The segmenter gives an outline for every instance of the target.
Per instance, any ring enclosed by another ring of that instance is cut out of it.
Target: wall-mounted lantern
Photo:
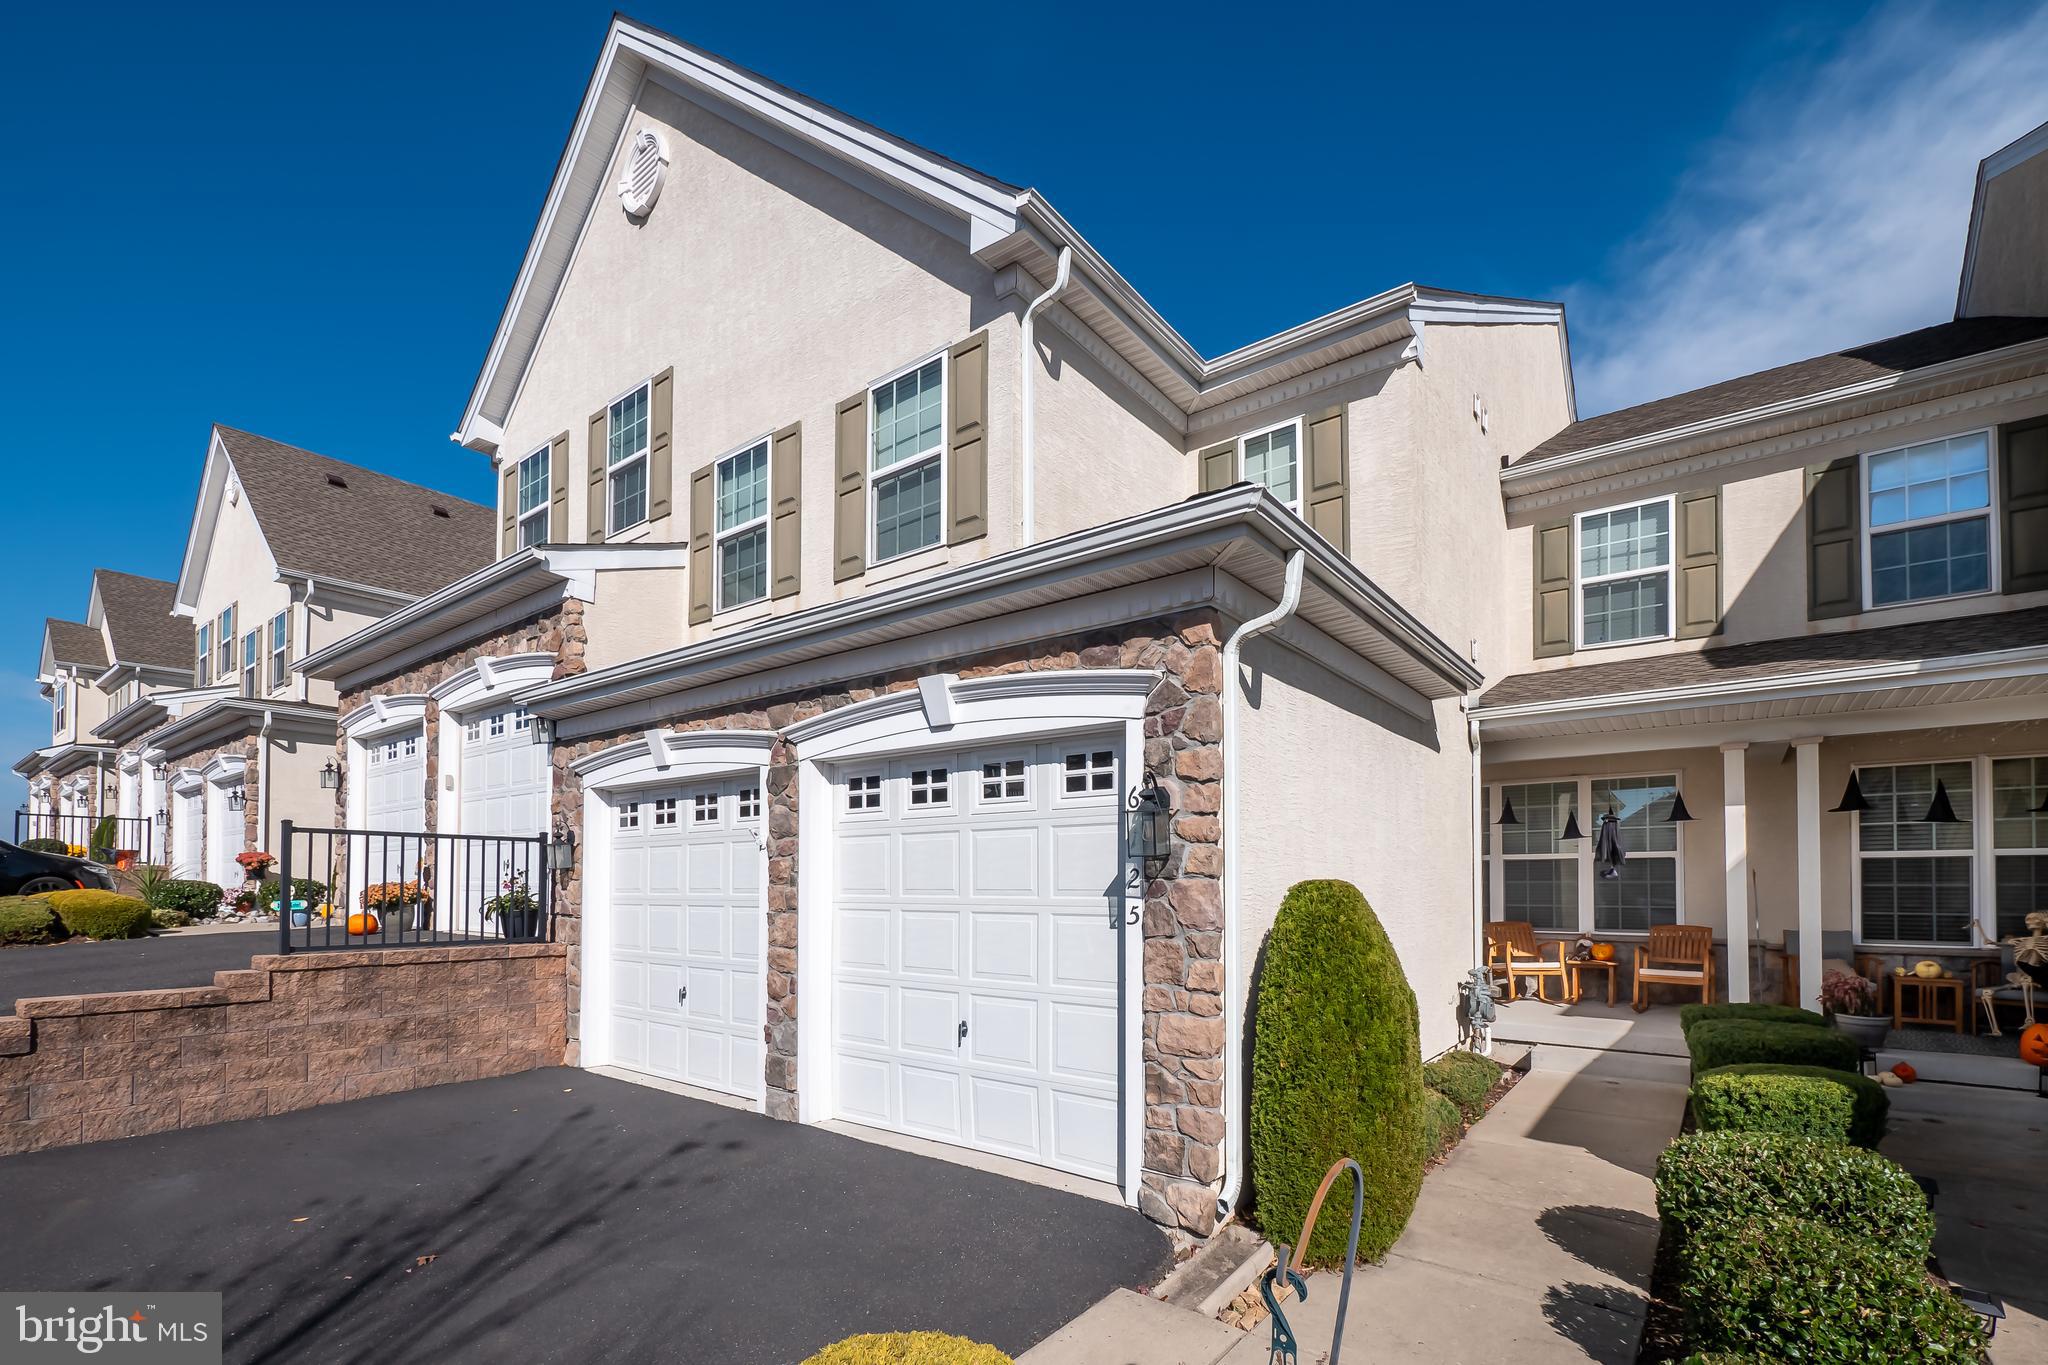
[[[574,832],[569,829],[565,819],[558,817],[555,822],[552,836],[547,845],[547,867],[551,873],[565,874],[575,869],[576,846]]]
[[[167,780],[169,771],[167,762],[157,762],[152,765],[152,774],[155,781],[161,783]]]
[[[167,811],[160,807],[155,813],[153,818],[156,825],[163,826],[167,823]]]
[[[1134,789],[1127,801],[1129,816],[1128,845],[1133,855],[1146,860],[1164,860],[1170,852],[1170,802],[1167,794],[1148,773],[1143,787]]]
[[[339,767],[331,757],[319,772],[320,787],[324,790],[338,790],[341,774]]]
[[[552,747],[555,741],[555,728],[553,720],[547,717],[535,715],[530,717],[529,730],[530,739],[535,744],[546,747]]]
[[[244,788],[238,785],[230,790],[226,799],[226,805],[229,810],[238,812],[244,810],[246,806],[246,798]]]

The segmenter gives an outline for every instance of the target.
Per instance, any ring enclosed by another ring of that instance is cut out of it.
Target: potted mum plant
[[[1890,1017],[1881,1013],[1877,984],[1858,974],[1835,972],[1827,975],[1820,988],[1820,1001],[1838,1030],[1850,1036],[1865,1051],[1874,1052],[1883,1045],[1891,1024]]]
[[[515,872],[504,879],[500,893],[487,901],[484,907],[485,918],[496,920],[503,936],[509,939],[531,939],[539,936],[540,906],[524,872]]]
[[[243,869],[246,881],[261,881],[276,860],[273,856],[262,850],[250,850],[235,855],[235,861]]]

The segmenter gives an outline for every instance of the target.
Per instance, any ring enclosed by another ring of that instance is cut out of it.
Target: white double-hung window
[[[61,735],[67,728],[69,700],[69,687],[67,678],[59,676],[53,684],[54,733]]]
[[[1487,861],[1489,917],[1525,921],[1540,931],[1591,934],[1641,934],[1654,926],[1683,923],[1682,823],[1671,820],[1679,793],[1678,775],[1669,773],[1574,778],[1500,785],[1492,796],[1496,811],[1514,810],[1515,823],[1492,825]],[[1596,853],[1601,821],[1612,813],[1624,858],[1617,867],[1600,862]],[[1571,824],[1577,825],[1577,838],[1563,837]]]
[[[217,652],[216,673],[217,680],[227,681],[236,670],[236,606],[230,605],[222,611],[217,622],[215,632],[215,643]]]
[[[1292,421],[1241,437],[1239,443],[1239,479],[1261,485],[1295,512],[1300,513],[1300,460],[1301,436],[1299,420]]]
[[[606,466],[607,470],[608,534],[615,535],[647,520],[650,386],[644,383],[608,406]]]
[[[289,635],[288,610],[275,614],[268,622],[269,690],[274,692],[283,688],[288,680],[288,647]]]
[[[1990,432],[1982,431],[1865,456],[1867,599],[1871,608],[1983,592],[1991,588],[1992,541]]]
[[[765,439],[719,461],[715,473],[715,501],[717,580],[717,610],[725,610],[761,600],[768,594],[769,442]]]
[[[1967,760],[1861,767],[1854,771],[1868,807],[1856,815],[1858,943],[1971,944],[1974,924],[1974,762]],[[1946,793],[1955,820],[1927,821],[1938,783]]]
[[[1579,515],[1576,520],[1578,645],[1584,647],[1671,638],[1673,592],[1672,499],[1663,498]]]
[[[522,549],[548,543],[549,537],[550,448],[544,445],[519,463],[516,480],[518,545]]]
[[[870,391],[870,492],[871,562],[878,563],[939,544],[942,538],[945,428],[945,358],[942,354],[875,385]]]

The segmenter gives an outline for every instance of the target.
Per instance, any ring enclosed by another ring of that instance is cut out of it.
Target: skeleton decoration
[[[2035,981],[2027,973],[2015,971],[2008,974],[2003,986],[1986,986],[1978,989],[1977,998],[1985,1016],[1988,1036],[2003,1036],[1995,1011],[1995,1002],[2000,989],[2019,989],[2025,1016],[2024,1027],[2030,1027],[2037,1023],[2034,1002]]]

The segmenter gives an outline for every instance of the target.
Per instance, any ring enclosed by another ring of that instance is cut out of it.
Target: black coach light
[[[244,787],[238,786],[230,790],[226,800],[227,809],[234,811],[243,811],[246,806],[246,799]]]
[[[338,790],[341,773],[336,762],[331,757],[319,772],[320,787],[325,790]]]
[[[1148,773],[1143,787],[1133,791],[1126,805],[1130,813],[1129,846],[1136,856],[1149,860],[1167,858],[1170,848],[1170,804],[1168,795]]]
[[[551,838],[547,846],[547,867],[550,872],[567,873],[575,869],[575,835],[563,818],[557,816]]]
[[[154,780],[160,783],[167,780],[169,771],[167,762],[160,761],[152,765],[152,773]]]
[[[535,715],[530,717],[529,731],[532,743],[551,748],[555,741],[555,727],[551,718]]]
[[[159,808],[154,815],[154,822],[159,826],[164,826],[167,822],[167,810],[163,808]]]

